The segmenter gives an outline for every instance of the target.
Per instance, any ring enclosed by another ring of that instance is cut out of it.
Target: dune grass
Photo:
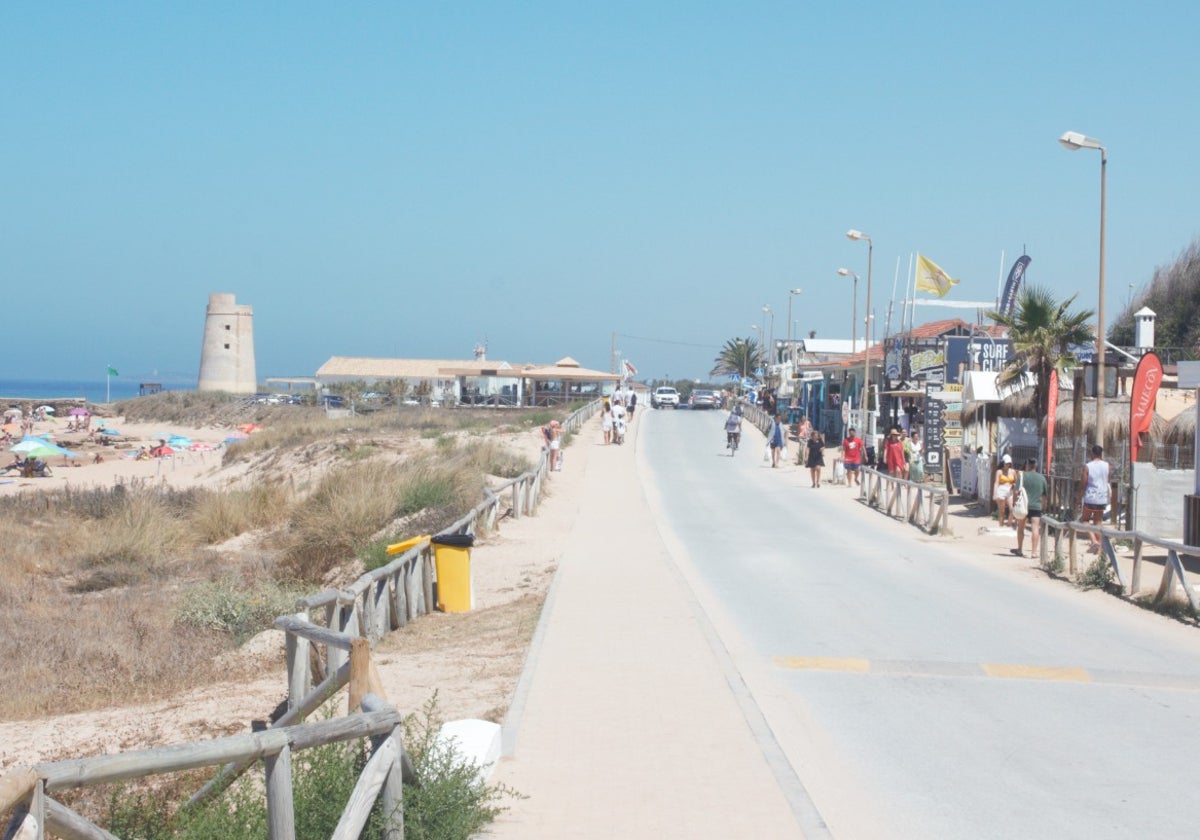
[[[484,476],[516,477],[533,464],[477,431],[504,423],[507,430],[520,431],[532,418],[495,412],[408,412],[409,426],[400,426],[416,444],[410,452],[375,436],[404,418],[378,416],[333,421],[303,410],[278,428],[252,435],[245,453],[259,452],[256,468],[262,479],[239,490],[175,489],[133,481],[95,490],[62,490],[0,497],[0,658],[8,664],[10,691],[0,696],[0,719],[100,708],[137,698],[140,702],[162,697],[214,677],[213,659],[289,610],[299,586],[309,592],[331,570],[359,557],[369,565],[380,546],[418,533],[433,533],[459,518],[482,499]],[[299,490],[288,473],[288,464],[314,462],[334,465],[322,477],[307,479]],[[218,553],[210,549],[246,533],[263,542],[253,552]],[[171,412],[193,410],[192,397],[180,394],[163,401]],[[420,428],[436,429],[449,443],[431,446],[420,444]],[[220,410],[227,402],[214,398],[199,403],[205,410]],[[150,421],[172,423],[171,416],[149,416]],[[259,469],[264,462],[279,464],[279,470]]]

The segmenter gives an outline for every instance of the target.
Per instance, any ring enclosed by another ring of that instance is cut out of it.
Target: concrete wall
[[[257,389],[253,332],[253,313],[251,305],[236,305],[234,294],[210,294],[204,331],[197,391],[221,391],[243,394],[254,394]]]
[[[1192,494],[1195,486],[1194,470],[1169,470],[1159,469],[1152,464],[1138,462],[1133,465],[1133,483],[1136,495],[1135,510],[1135,529],[1161,538],[1179,540],[1184,537],[1184,496]]]

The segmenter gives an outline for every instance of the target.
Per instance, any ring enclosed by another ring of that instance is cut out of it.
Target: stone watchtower
[[[209,295],[197,391],[222,391],[240,394],[257,392],[253,333],[253,313],[251,305],[237,305],[233,294],[218,293]]]

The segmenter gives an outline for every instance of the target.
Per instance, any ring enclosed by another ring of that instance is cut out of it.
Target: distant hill
[[[1180,348],[1186,358],[1200,358],[1200,239],[1197,239],[1180,254],[1172,264],[1155,268],[1150,282],[1113,321],[1109,333],[1109,340],[1116,345],[1133,346],[1135,337],[1133,315],[1145,305],[1156,313],[1155,344],[1161,348]]]

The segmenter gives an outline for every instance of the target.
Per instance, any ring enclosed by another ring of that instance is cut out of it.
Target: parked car
[[[721,399],[717,391],[698,389],[694,389],[689,401],[690,406],[693,410],[700,409],[714,409],[720,407]]]
[[[680,401],[678,392],[674,387],[666,386],[656,388],[652,393],[651,398],[651,408],[660,408],[668,406],[676,409],[679,405]]]

